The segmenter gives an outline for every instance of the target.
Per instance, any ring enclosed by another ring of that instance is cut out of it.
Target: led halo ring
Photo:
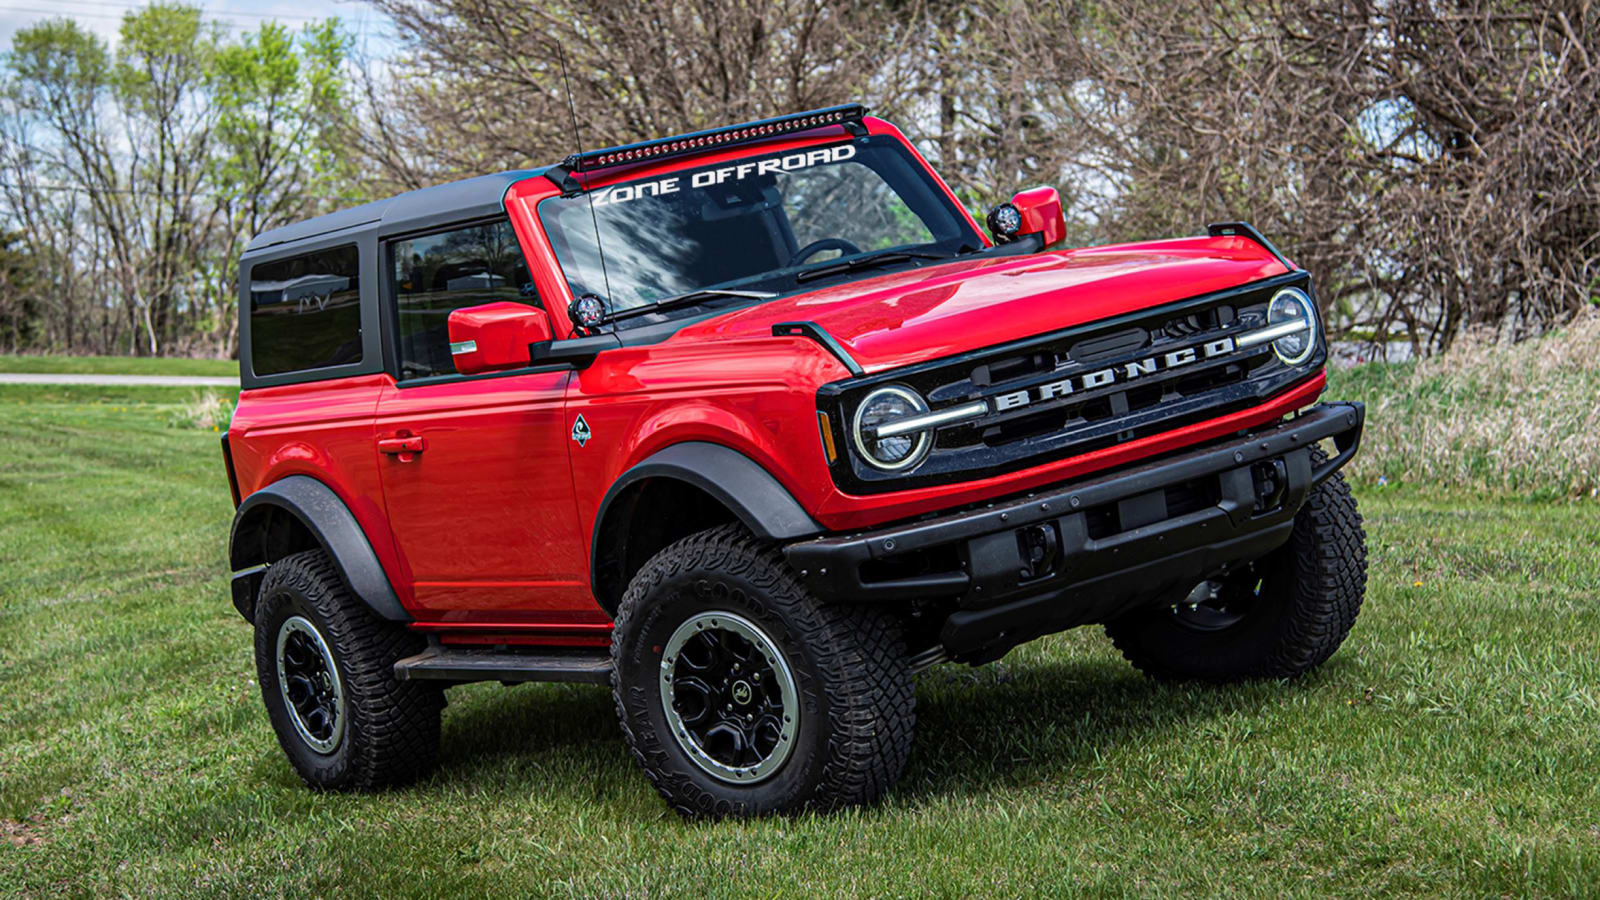
[[[877,398],[886,394],[899,397],[907,402],[916,410],[916,414],[923,414],[929,411],[927,404],[918,394],[908,388],[894,385],[877,389],[868,394],[856,408],[852,422],[851,435],[857,451],[866,462],[876,468],[889,471],[896,471],[909,468],[919,463],[925,458],[932,443],[932,431],[923,431],[915,434],[916,444],[904,459],[894,462],[885,462],[870,452],[862,433],[862,416]]]
[[[1272,346],[1275,354],[1285,365],[1297,365],[1306,361],[1312,354],[1316,348],[1319,323],[1315,306],[1306,293],[1298,288],[1290,287],[1278,291],[1269,302],[1267,318],[1269,327],[1285,320],[1274,317],[1274,312],[1279,306],[1280,301],[1286,299],[1299,306],[1303,317],[1307,324],[1305,344],[1299,352],[1292,356],[1286,355],[1280,346],[1283,338],[1273,341]]]

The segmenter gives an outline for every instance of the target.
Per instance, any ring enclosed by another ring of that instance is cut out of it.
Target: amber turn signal
[[[831,420],[827,413],[818,411],[818,417],[819,427],[827,461],[830,466],[835,463],[837,456],[833,433],[831,427]]]

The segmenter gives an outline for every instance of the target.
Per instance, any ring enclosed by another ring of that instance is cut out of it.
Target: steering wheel
[[[820,252],[827,250],[839,250],[844,255],[858,254],[862,252],[859,247],[847,240],[835,237],[830,237],[814,241],[799,249],[788,261],[785,268],[791,268],[796,266]]]

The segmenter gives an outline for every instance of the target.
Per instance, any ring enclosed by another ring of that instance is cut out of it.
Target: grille
[[[1200,372],[1177,370],[1094,396],[1066,400],[1009,415],[1003,413],[945,429],[937,435],[936,448],[955,449],[981,444],[993,448],[1046,435],[1079,435],[1083,440],[1135,430],[1127,421],[1150,412],[1208,398],[1222,388],[1245,383],[1254,370],[1271,361],[1268,347],[1246,357],[1242,354],[1226,363]]]
[[[1242,350],[1230,346],[1237,335],[1265,325],[1266,304],[1274,292],[1289,284],[1309,289],[1306,273],[1297,272],[1248,286],[1001,347],[825,387],[818,401],[836,409],[841,446],[850,446],[842,429],[851,421],[855,404],[874,388],[889,383],[906,385],[926,397],[933,411],[979,399],[990,401],[989,414],[938,428],[928,458],[909,473],[883,473],[851,455],[833,465],[834,480],[849,493],[869,493],[984,477],[1091,451],[1201,421],[1255,404],[1315,371],[1323,362],[1322,348],[1301,366],[1289,367],[1279,362],[1268,343]],[[1220,340],[1230,345],[1226,352],[1202,352]],[[1188,353],[1195,358],[1167,366],[1163,361]]]

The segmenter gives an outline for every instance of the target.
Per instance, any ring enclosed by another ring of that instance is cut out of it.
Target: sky
[[[293,29],[322,18],[337,17],[344,21],[348,30],[357,36],[357,47],[374,56],[382,56],[392,44],[388,36],[392,33],[385,18],[364,3],[345,0],[190,0],[191,5],[199,5],[209,18],[219,21],[236,32],[253,30],[266,21],[275,20]],[[9,49],[14,35],[18,30],[43,19],[68,17],[113,44],[123,15],[144,5],[136,0],[0,0],[0,50]]]

